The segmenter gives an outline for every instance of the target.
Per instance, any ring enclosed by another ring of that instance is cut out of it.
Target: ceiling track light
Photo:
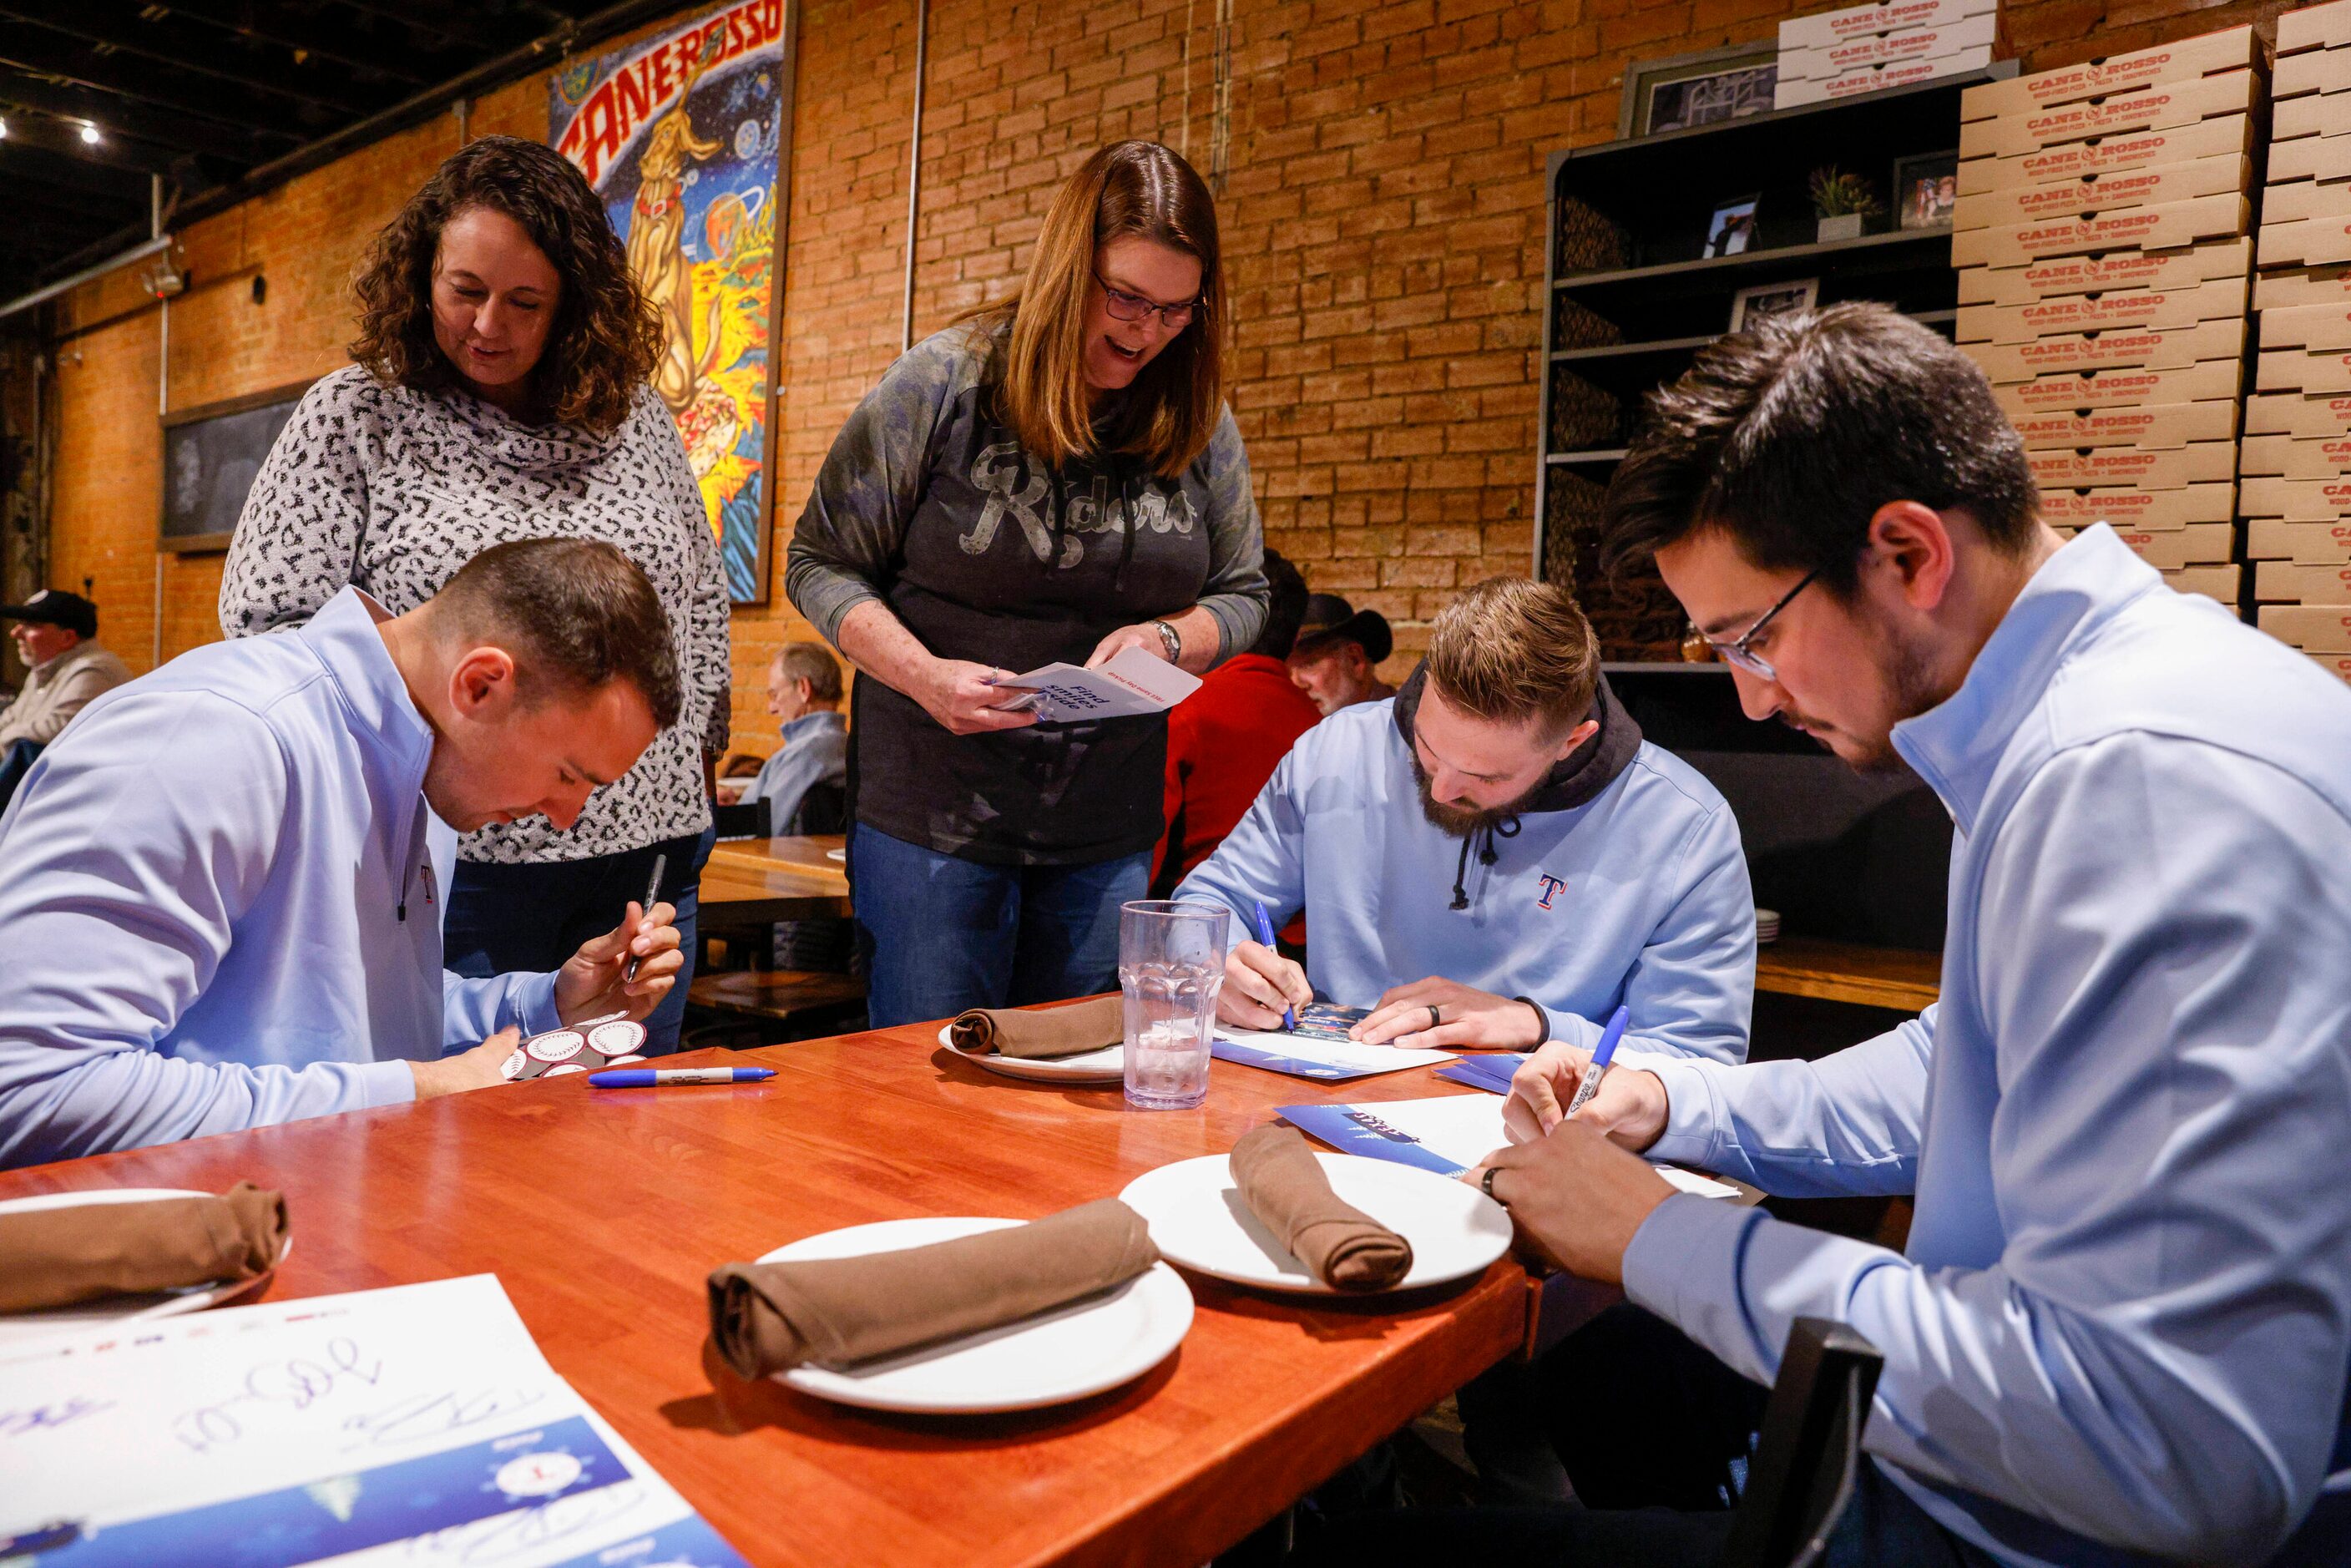
[[[99,128],[93,122],[84,121],[79,128],[80,140],[86,144],[94,145],[101,141],[101,134]]]

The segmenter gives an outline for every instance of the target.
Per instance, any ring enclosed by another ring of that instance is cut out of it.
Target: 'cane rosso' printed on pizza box
[[[2351,435],[2351,394],[2316,395],[2285,392],[2252,396],[2247,400],[2244,422],[2246,435],[2279,435],[2307,439],[2327,440]]]
[[[2341,565],[2310,565],[2277,560],[2258,561],[2255,571],[2255,598],[2265,601],[2315,605],[2351,606],[2351,562]]]
[[[2214,157],[2249,156],[2253,147],[2253,117],[2239,111],[2170,129],[2125,132],[2088,141],[2069,142],[2005,157],[1980,157],[1962,162],[1958,170],[1958,191],[1963,204],[1970,196],[2135,169],[2160,167]]]
[[[2233,359],[2241,354],[2247,321],[2241,316],[2168,329],[2132,329],[2043,338],[2019,343],[1974,345],[1968,351],[1995,383],[2024,381],[2061,371],[2119,368],[2176,369],[2204,361]]]
[[[2269,152],[2267,180],[2273,187],[2298,182],[2337,182],[2351,178],[2351,93],[2346,93],[2335,103],[2342,133],[2309,136],[2273,142]]]
[[[1959,150],[1963,159],[2007,158],[2050,147],[2122,133],[2185,127],[2211,117],[2251,113],[2258,102],[2257,76],[2249,69],[2147,88],[2039,110],[1971,121],[1961,126]]]
[[[1947,27],[1972,16],[1994,14],[1998,0],[1890,0],[1885,4],[1859,5],[1793,18],[1778,25],[1778,46],[1783,56],[1791,51],[1813,49],[1845,40],[1878,34]]]
[[[2258,59],[2258,47],[2252,26],[2241,26],[2141,50],[1975,87],[1962,93],[1960,117],[1963,123],[2012,115],[2105,96],[2155,84],[2188,81],[2211,75],[2252,67]]]
[[[2351,473],[2351,430],[2330,437],[2299,437],[2284,434],[2247,434],[2240,445],[2240,471],[2243,476],[2313,480],[2339,477]]]
[[[1997,14],[1990,10],[1939,26],[1911,28],[1858,35],[1820,46],[1792,49],[1783,45],[1778,57],[1780,82],[1834,78],[1859,69],[1916,60],[1934,59],[1970,50],[1990,51],[1996,39]]]
[[[2179,370],[2122,369],[2050,375],[2025,382],[1994,384],[1994,400],[2012,420],[2043,413],[2095,411],[2103,409],[2235,399],[2239,391],[2240,361],[2231,359],[2204,361]]]
[[[2206,484],[2158,491],[2104,488],[2047,490],[2042,496],[2042,517],[2053,526],[2082,528],[2102,521],[2111,523],[2118,532],[2167,531],[2199,524],[2229,523],[2234,517],[2235,486],[2230,484]]]
[[[2175,489],[2196,483],[2227,482],[2235,476],[2237,450],[2232,443],[2210,441],[2165,450],[2132,446],[2029,449],[2027,456],[2036,484],[2045,488],[2129,486],[2149,490]]]
[[[2137,406],[2076,413],[2071,409],[2022,416],[2011,422],[2028,449],[2134,446],[2152,450],[2170,450],[2195,444],[2231,444],[2236,435],[2238,405],[2233,399],[2196,402]]]
[[[2094,172],[2072,179],[2004,189],[1959,199],[1954,218],[1955,227],[1963,230],[2157,205],[2224,193],[2241,193],[2250,186],[2250,162],[2240,153],[2226,153],[2184,162],[2111,172]]]
[[[2014,267],[2048,256],[2135,248],[2149,251],[2245,234],[2250,222],[2251,207],[2243,195],[2233,190],[2177,202],[1957,232],[1952,238],[1954,266]]]
[[[2266,517],[2252,517],[2247,523],[2247,554],[2250,559],[2285,560],[2297,564],[2324,566],[2351,562],[2351,521],[2297,521]]]
[[[2171,329],[2208,320],[2242,318],[2247,297],[2246,279],[2241,277],[2172,289],[2128,289],[2043,299],[2014,307],[1962,306],[1958,312],[1957,339],[1960,343],[2020,343],[2043,336],[2135,328]]]
[[[2179,289],[2205,282],[2245,278],[2252,262],[2252,242],[2246,235],[2166,250],[2122,250],[2092,255],[2056,256],[2005,267],[1973,267],[1958,271],[1959,305],[2020,306],[2037,299],[2126,289]]]
[[[1774,109],[1794,107],[1808,103],[1837,100],[1978,69],[1991,64],[1992,47],[1988,44],[1928,58],[1898,61],[1883,65],[1861,67],[1832,76],[1777,80],[1774,90]]]
[[[2259,610],[2259,623],[2261,630],[2294,646],[2314,653],[2351,654],[2351,606],[2269,605]]]

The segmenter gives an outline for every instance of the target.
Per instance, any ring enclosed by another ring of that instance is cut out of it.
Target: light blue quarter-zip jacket
[[[92,702],[29,773],[0,825],[0,1167],[51,1161],[413,1099],[409,1059],[428,1060],[516,1024],[531,1033],[559,1025],[549,973],[463,980],[442,970],[440,893],[429,861],[423,782],[434,740],[375,627],[371,600],[346,588],[299,630],[201,647]]]
[[[1435,975],[1506,997],[1530,996],[1549,1012],[1553,1037],[1589,1048],[1618,1004],[1629,1008],[1627,1049],[1743,1061],[1747,1051],[1756,950],[1755,911],[1736,821],[1719,793],[1689,766],[1646,742],[1603,685],[1604,731],[1554,771],[1581,780],[1567,809],[1526,810],[1514,831],[1463,841],[1427,821],[1396,706],[1417,696],[1418,674],[1395,699],[1344,707],[1300,737],[1234,831],[1178,887],[1176,897],[1214,900],[1232,912],[1231,942],[1255,939],[1254,902],[1263,900],[1277,928],[1302,908],[1307,921],[1308,977],[1319,996],[1344,1005],[1371,1006],[1385,989]]]
[[[2351,1457],[2344,1393],[2351,1357],[2351,690],[2205,599],[2173,592],[2103,525],[2071,540],[2034,574],[1949,701],[1894,728],[1895,745],[1948,806],[1957,826],[1939,1004],[1890,1033],[1818,1061],[1743,1066],[1644,1061],[1667,1086],[1671,1120],[1653,1155],[1715,1169],[1787,1196],[1916,1193],[1916,1216],[1904,1254],[1702,1199],[1670,1197],[1638,1230],[1624,1260],[1625,1291],[1750,1377],[1772,1378],[1792,1318],[1812,1314],[1853,1324],[1886,1355],[1865,1444],[1891,1479],[1949,1529],[2011,1564],[2265,1561]]]

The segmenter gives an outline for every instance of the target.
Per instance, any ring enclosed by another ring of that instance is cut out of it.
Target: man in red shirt
[[[1271,592],[1263,629],[1255,644],[1207,674],[1198,690],[1169,712],[1165,796],[1165,831],[1154,860],[1153,895],[1162,897],[1211,853],[1245,814],[1296,738],[1322,719],[1315,703],[1291,681],[1286,663],[1305,612],[1308,591],[1296,567],[1269,549],[1263,565]]]

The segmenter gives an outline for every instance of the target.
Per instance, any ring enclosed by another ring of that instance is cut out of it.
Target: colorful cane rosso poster
[[[742,0],[612,53],[570,64],[549,78],[549,140],[583,172],[602,199],[635,275],[664,321],[666,350],[653,377],[655,389],[675,419],[719,544],[733,601],[763,604],[768,597],[768,505],[769,370],[780,148],[789,118],[789,0]]]

